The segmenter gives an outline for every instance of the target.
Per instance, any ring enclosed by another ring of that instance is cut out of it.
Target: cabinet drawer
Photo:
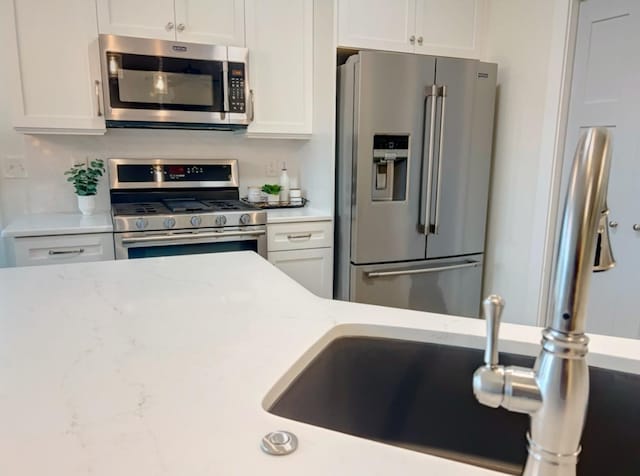
[[[333,229],[331,221],[319,221],[315,222],[283,223],[268,225],[268,251],[279,251],[299,249],[320,248],[333,246]]]
[[[15,266],[31,266],[64,263],[102,261],[114,259],[114,252],[113,235],[109,233],[94,233],[96,234],[66,235],[14,238]]]

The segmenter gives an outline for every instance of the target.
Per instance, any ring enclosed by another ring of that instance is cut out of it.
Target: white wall
[[[6,179],[0,171],[0,228],[21,214],[48,212],[70,212],[76,210],[76,202],[72,187],[66,182],[63,173],[76,160],[88,157],[173,157],[196,158],[203,157],[239,159],[241,194],[245,193],[247,185],[259,185],[265,183],[277,183],[278,177],[266,177],[266,166],[269,161],[286,162],[292,179],[296,179],[314,208],[330,212],[333,208],[334,106],[335,102],[335,45],[333,27],[333,2],[316,2],[314,20],[314,47],[317,53],[314,63],[314,112],[313,135],[310,140],[248,139],[243,134],[222,132],[159,130],[110,130],[103,137],[89,136],[20,135],[14,132],[11,123],[11,102],[17,95],[17,63],[10,0],[0,0],[0,119],[0,163],[8,155],[24,155],[28,175],[27,179]],[[104,210],[109,209],[108,188],[104,183],[98,194],[98,207]],[[5,262],[0,251],[0,266]]]
[[[506,321],[527,324],[541,323],[545,306],[549,254],[548,237],[552,234],[549,225],[556,206],[553,194],[557,151],[562,149],[562,115],[565,48],[568,39],[569,17],[571,0],[491,0],[489,6],[486,48],[483,60],[498,62],[498,92],[492,185],[489,216],[484,294],[499,293],[505,298],[507,305],[504,317]]]

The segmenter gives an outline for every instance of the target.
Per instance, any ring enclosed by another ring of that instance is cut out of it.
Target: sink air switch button
[[[277,431],[266,434],[262,439],[261,448],[265,453],[276,456],[287,455],[293,452],[297,449],[298,443],[297,437],[292,433],[285,431]]]

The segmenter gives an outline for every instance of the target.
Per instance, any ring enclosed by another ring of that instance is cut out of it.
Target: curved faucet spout
[[[564,206],[553,282],[551,308],[543,334],[542,349],[533,369],[500,366],[497,361],[497,340],[499,319],[504,303],[500,297],[492,296],[484,303],[488,337],[485,364],[475,372],[473,382],[474,393],[479,402],[490,407],[501,406],[512,411],[527,413],[531,416],[530,430],[527,435],[529,455],[525,467],[524,476],[575,476],[589,393],[589,376],[586,355],[588,351],[588,338],[584,333],[587,301],[591,272],[610,269],[615,263],[609,246],[606,199],[611,157],[611,138],[607,128],[590,128],[581,136],[575,156]]]

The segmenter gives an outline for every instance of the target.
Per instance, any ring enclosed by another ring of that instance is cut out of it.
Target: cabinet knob
[[[415,35],[411,35],[409,39],[409,40],[411,44],[415,44]]]
[[[185,29],[185,25],[183,23],[179,23],[176,28],[178,32],[183,32]]]
[[[174,25],[175,26],[173,22],[168,22],[165,26],[166,31],[171,31],[174,29]]]
[[[423,38],[424,37],[420,36],[417,39],[417,43],[420,45],[424,44],[423,43]]]
[[[618,226],[618,222],[614,220],[609,223],[609,227],[612,228],[617,228]]]
[[[634,224],[632,228],[633,228],[634,231],[640,231],[640,224],[636,223],[637,224]]]

